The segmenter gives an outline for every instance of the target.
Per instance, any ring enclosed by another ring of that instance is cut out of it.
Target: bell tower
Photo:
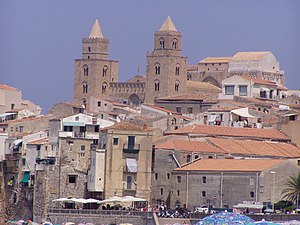
[[[109,39],[104,38],[97,18],[88,37],[82,39],[82,55],[81,59],[75,59],[75,66],[74,89],[74,101],[79,104],[85,105],[86,109],[89,110],[96,107],[90,104],[96,104],[96,102],[91,100],[93,99],[109,95],[110,94],[109,83],[118,81],[118,61],[110,60],[109,57]]]
[[[146,56],[147,62],[147,84],[145,96],[145,103],[153,103],[155,98],[159,98],[166,97],[183,94],[185,93],[187,70],[187,57],[181,57],[181,32],[178,32],[170,17],[168,16],[161,27],[159,31],[155,32],[154,39],[154,51]]]

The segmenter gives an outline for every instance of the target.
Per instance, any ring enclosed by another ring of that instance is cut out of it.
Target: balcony
[[[136,145],[128,144],[124,143],[123,146],[123,152],[126,153],[132,153],[136,154],[139,153],[140,148],[140,144],[134,144]]]

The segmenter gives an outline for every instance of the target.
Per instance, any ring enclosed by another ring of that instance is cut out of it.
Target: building
[[[300,170],[297,160],[256,159],[202,159],[195,162],[177,169],[172,172],[172,178],[171,207],[186,207],[192,210],[202,204],[218,208],[231,208],[235,205],[244,201],[261,202],[268,208],[272,208],[272,204],[282,199],[281,192],[285,188],[284,184],[288,181],[289,177],[297,174]]]
[[[154,39],[154,49],[152,53],[148,53],[146,57],[147,59],[147,70],[146,68],[147,73],[146,78],[147,82],[145,100],[146,103],[153,103],[154,99],[172,96],[180,94],[184,94],[186,89],[187,73],[187,57],[181,56],[182,41],[181,40],[181,32],[177,31],[177,30],[170,17],[167,17],[159,31],[155,32]]]
[[[99,190],[103,190],[103,199],[105,199],[116,195],[121,196],[125,196],[127,195],[144,198],[150,201],[151,185],[152,151],[152,130],[145,126],[141,127],[127,122],[121,122],[101,130],[100,139],[98,149],[100,155],[98,159],[91,158],[93,163],[94,159],[96,163],[104,163],[99,168],[105,168],[105,173],[101,175],[105,177],[96,177],[97,173],[92,175],[97,179],[103,179],[104,183],[100,182]],[[105,162],[101,156],[101,151],[105,153]]]
[[[88,111],[93,111],[97,110],[97,105],[98,101],[97,99],[110,96],[120,100],[127,99],[132,104],[137,105],[144,100],[145,83],[142,76],[135,76],[136,79],[132,79],[126,82],[118,82],[118,61],[112,60],[109,59],[109,40],[103,36],[98,20],[96,20],[88,37],[82,39],[82,55],[81,59],[76,59],[75,62],[74,91],[74,102],[81,105],[84,105]]]

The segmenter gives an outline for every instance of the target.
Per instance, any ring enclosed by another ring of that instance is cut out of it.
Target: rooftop
[[[273,53],[266,51],[262,51],[264,52],[239,52],[235,54],[232,58],[232,60],[262,60],[266,55],[271,54]]]
[[[0,89],[5,90],[19,92],[21,91],[19,90],[18,89],[4,84],[0,84]]]
[[[248,76],[240,76],[243,78],[247,80],[249,80],[253,82],[254,83],[258,84],[262,84],[274,86],[276,86],[278,85],[274,82],[268,80],[256,78],[251,78]]]
[[[183,128],[176,130],[168,132],[165,132],[165,135],[169,135],[176,134],[184,135],[191,134],[203,136],[223,136],[232,137],[253,138],[260,138],[274,140],[283,140],[288,141],[291,139],[283,133],[277,130],[273,129],[267,129],[245,128],[225,127],[221,126],[199,125],[193,125],[191,126],[187,126]]]
[[[103,35],[99,24],[98,19],[96,19],[94,24],[90,33],[89,38],[103,38]]]
[[[233,58],[231,57],[207,57],[205,58],[198,62],[201,63],[227,63]]]
[[[27,144],[36,145],[41,145],[47,142],[48,142],[48,138],[43,138],[33,141],[27,143]]]
[[[176,169],[176,171],[219,171],[252,172],[260,172],[273,167],[281,164],[285,162],[287,162],[287,160],[268,159],[202,159],[193,163],[180,168]]]
[[[170,17],[169,15],[165,20],[159,31],[177,31],[176,27],[175,26]]]
[[[118,123],[117,123],[113,125],[102,129],[103,130],[112,129],[116,130],[120,130],[137,131],[149,131],[153,130],[151,128],[139,126],[135,124],[123,121]]]

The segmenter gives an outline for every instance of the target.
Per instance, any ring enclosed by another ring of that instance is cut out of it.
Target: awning
[[[239,116],[247,118],[257,118],[257,117],[250,115],[248,111],[248,108],[239,108],[241,109],[231,110],[231,113],[233,113]]]
[[[126,158],[126,164],[128,172],[137,172],[137,164],[136,159],[130,158]]]
[[[22,178],[21,183],[28,183],[30,176],[30,172],[29,171],[25,171],[23,176],[23,180]]]
[[[23,141],[23,139],[19,139],[15,140],[12,147],[14,151],[20,150],[19,149],[19,148],[21,145]]]
[[[286,114],[280,115],[283,117],[295,116],[299,114],[295,113],[288,113],[290,114]]]
[[[15,115],[17,113],[2,113],[4,114],[0,114],[1,119],[2,118],[6,118],[4,117],[11,115]]]
[[[69,122],[65,121],[67,122],[63,122],[63,126],[85,126],[85,123],[83,122]]]
[[[214,122],[216,119],[216,115],[209,115],[208,123],[209,122]]]

